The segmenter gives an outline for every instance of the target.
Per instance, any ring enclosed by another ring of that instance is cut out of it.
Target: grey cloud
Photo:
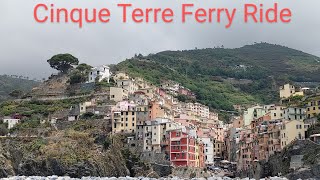
[[[133,1],[115,0],[34,0],[30,1],[22,0],[0,0],[0,74],[20,74],[35,77],[47,77],[52,71],[45,61],[54,54],[68,52],[73,54],[82,61],[94,65],[116,63],[132,56],[136,53],[148,54],[166,50],[174,50],[211,47],[222,44],[226,47],[239,47],[243,45],[261,41],[280,44],[301,50],[320,56],[320,21],[316,19],[319,15],[320,0],[309,0],[305,1],[295,0],[277,0],[261,1],[266,7],[275,2],[279,3],[280,7],[291,7],[293,14],[292,22],[288,24],[244,24],[241,11],[244,3],[259,2],[255,0],[179,0],[137,0]],[[60,7],[84,7],[93,8],[106,7],[110,8],[112,13],[110,24],[85,24],[81,30],[74,24],[39,24],[34,21],[32,12],[35,5],[41,2],[47,4],[51,2]],[[237,8],[236,20],[230,29],[225,29],[224,24],[202,24],[190,23],[182,24],[179,20],[180,4],[195,2],[198,7],[220,7]],[[132,23],[124,24],[120,22],[121,12],[115,5],[121,2],[130,2],[137,7],[171,7],[175,12],[177,17],[175,22],[171,24],[160,23],[156,24],[136,24]]]

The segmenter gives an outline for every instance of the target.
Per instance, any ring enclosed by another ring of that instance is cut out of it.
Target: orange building
[[[156,118],[163,117],[164,117],[164,110],[159,103],[160,102],[153,101],[151,103],[150,101],[149,108],[149,116],[151,117],[149,117],[151,120]]]

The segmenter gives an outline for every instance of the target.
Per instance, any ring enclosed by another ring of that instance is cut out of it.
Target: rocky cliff
[[[277,176],[281,175],[293,180],[300,179],[320,179],[320,145],[313,142],[309,140],[296,140],[280,152],[274,155],[269,158],[268,162],[264,161],[259,162],[252,167],[249,171],[238,172],[237,176],[244,177],[251,177],[257,179],[270,176]]]
[[[33,176],[48,176],[52,175],[76,177],[91,176],[101,177],[140,176],[158,177],[158,174],[154,172],[152,166],[140,161],[139,156],[130,152],[124,145],[124,141],[125,137],[121,136],[113,136],[108,133],[103,131],[103,127],[97,128],[92,121],[81,121],[63,130],[51,131],[49,135],[45,137],[30,137],[0,138],[0,178],[3,177],[18,175]]]

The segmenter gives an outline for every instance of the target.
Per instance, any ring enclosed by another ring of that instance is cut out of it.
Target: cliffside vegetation
[[[178,82],[195,92],[198,100],[202,103],[216,109],[233,110],[232,104],[272,103],[278,101],[278,86],[284,83],[295,81],[311,81],[320,82],[320,58],[292,49],[282,46],[265,43],[252,44],[237,49],[213,48],[178,51],[166,51],[146,56],[139,55],[118,64],[115,69],[129,72],[132,76],[140,76],[156,84],[160,84],[162,80],[173,80]]]
[[[31,176],[35,175],[42,176],[56,175],[61,176],[82,177],[87,176],[104,177],[135,176],[138,174],[144,176],[152,174],[157,177],[150,165],[140,161],[139,156],[133,153],[125,146],[126,140],[126,136],[118,135],[111,135],[107,129],[108,123],[104,120],[82,120],[74,123],[60,122],[65,124],[56,125],[64,128],[56,130],[50,126],[41,125],[27,129],[32,135],[36,132],[47,132],[40,135],[42,136],[26,136],[19,138],[0,138],[0,178],[22,174],[27,176]],[[142,171],[137,171],[137,169],[142,169]]]

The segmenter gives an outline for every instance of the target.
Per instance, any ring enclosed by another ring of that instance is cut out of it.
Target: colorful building
[[[170,160],[174,166],[180,166],[197,167],[196,160],[196,141],[195,137],[191,136],[187,133],[185,132],[181,129],[182,130],[174,130],[169,132],[170,134],[169,140],[170,146]]]

